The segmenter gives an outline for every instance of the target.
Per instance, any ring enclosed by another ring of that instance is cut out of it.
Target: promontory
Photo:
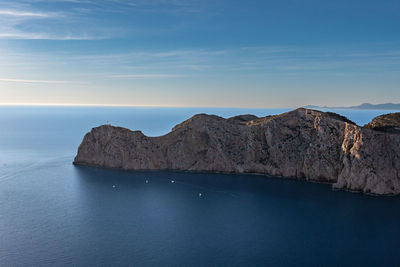
[[[295,178],[310,181],[331,183],[334,188],[380,195],[400,195],[400,135],[395,121],[399,115],[391,115],[386,119],[381,117],[365,127],[361,127],[344,117],[333,113],[301,108],[283,114],[259,118],[252,115],[242,115],[226,119],[215,115],[199,114],[175,126],[170,133],[159,137],[147,137],[142,132],[109,125],[104,125],[94,128],[85,135],[73,163],[78,164],[137,171],[137,170],[167,170],[234,173],[250,173],[287,178]],[[384,126],[385,121],[391,122],[388,127]]]

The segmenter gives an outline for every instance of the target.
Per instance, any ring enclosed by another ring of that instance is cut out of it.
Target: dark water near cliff
[[[247,113],[259,115],[278,113],[286,110],[183,109],[111,108],[0,107],[0,266],[62,266],[66,265],[83,266],[116,265],[129,266],[179,266],[274,265],[299,266],[303,265],[394,266],[400,264],[400,198],[366,196],[344,192],[332,192],[329,185],[309,184],[303,182],[246,175],[198,174],[166,172],[145,172],[133,173],[84,167],[74,167],[71,163],[83,135],[93,127],[106,122],[134,129],[142,129],[145,134],[158,135],[166,133],[175,124],[198,112],[216,113],[225,116]],[[368,122],[371,118],[388,111],[353,111],[338,111],[360,124]]]

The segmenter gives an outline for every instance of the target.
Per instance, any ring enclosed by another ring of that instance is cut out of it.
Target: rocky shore
[[[252,173],[291,178],[296,178],[309,181],[331,183],[334,188],[380,195],[400,195],[400,137],[395,126],[394,130],[384,131],[385,125],[379,124],[379,130],[369,127],[360,127],[339,114],[300,108],[293,111],[278,115],[259,118],[252,115],[242,115],[226,119],[213,115],[199,114],[175,126],[170,133],[159,137],[147,137],[142,132],[106,125],[94,128],[84,136],[73,164],[79,164],[129,170],[169,170],[236,173]],[[387,121],[393,122],[392,117]]]

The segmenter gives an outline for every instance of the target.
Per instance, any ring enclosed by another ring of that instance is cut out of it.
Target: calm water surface
[[[93,127],[107,122],[133,129],[140,129],[146,134],[153,136],[165,134],[176,124],[194,114],[202,112],[217,114],[226,117],[244,113],[252,113],[260,116],[279,113],[288,110],[193,109],[42,107],[0,107],[0,249],[0,266],[215,266],[238,265],[263,266],[268,265],[293,266],[308,265],[331,266],[395,266],[400,264],[400,199],[391,197],[374,197],[344,192],[333,192],[329,185],[314,184],[249,175],[198,174],[167,172],[125,172],[86,167],[76,167],[71,164],[83,135]],[[359,124],[365,124],[373,117],[388,111],[335,110]]]

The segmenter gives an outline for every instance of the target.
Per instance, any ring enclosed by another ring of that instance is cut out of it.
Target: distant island
[[[320,106],[310,105],[304,106],[304,108],[317,109],[352,109],[371,110],[400,110],[400,104],[391,103],[377,104],[364,103],[362,104],[357,106],[337,107]]]
[[[170,133],[159,137],[149,137],[138,131],[107,125],[94,128],[84,136],[73,164],[97,166],[135,171],[140,170],[170,170],[204,172],[243,173],[251,173],[333,184],[333,188],[379,195],[400,195],[400,113],[378,116],[363,128],[344,117],[335,113],[301,108],[283,114],[258,118],[253,115],[241,115],[226,119],[215,115],[199,114],[175,126]]]

